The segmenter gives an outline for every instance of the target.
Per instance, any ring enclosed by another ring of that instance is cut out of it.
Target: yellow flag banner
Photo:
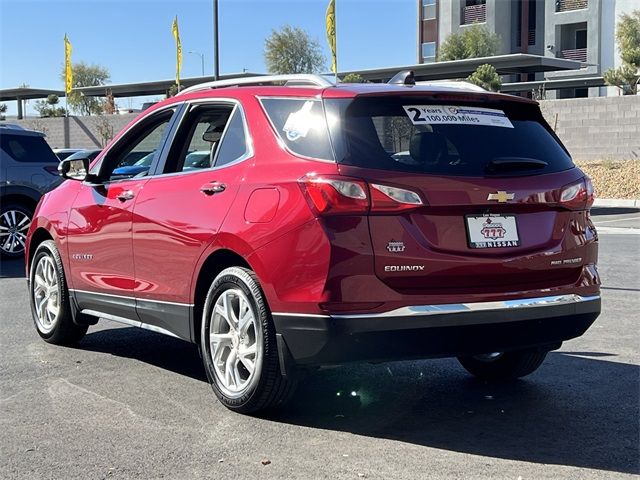
[[[332,72],[337,73],[337,63],[336,40],[335,8],[335,0],[330,0],[326,13],[326,29],[327,39],[331,50],[332,56]]]
[[[172,27],[172,31],[176,44],[176,84],[180,87],[180,75],[182,63],[182,50],[179,32],[178,25],[178,20],[176,16],[173,22]]]
[[[72,49],[72,45],[65,33],[64,39],[65,59],[65,92],[67,95],[72,92],[73,86],[73,77],[71,57]]]

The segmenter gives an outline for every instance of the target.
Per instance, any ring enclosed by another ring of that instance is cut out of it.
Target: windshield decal
[[[438,105],[408,105],[403,107],[406,113],[414,125],[441,124],[451,124],[472,125],[491,126],[509,128],[513,128],[512,124],[508,118],[502,110],[477,107]]]

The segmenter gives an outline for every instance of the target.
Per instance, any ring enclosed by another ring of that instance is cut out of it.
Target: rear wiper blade
[[[485,168],[485,172],[490,174],[493,173],[521,171],[541,169],[548,166],[548,162],[542,160],[524,157],[496,157],[489,161]]]

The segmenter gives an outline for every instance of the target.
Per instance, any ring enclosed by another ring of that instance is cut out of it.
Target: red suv
[[[594,196],[590,181],[576,166],[532,100],[480,91],[467,85],[414,85],[406,73],[391,84],[334,84],[315,76],[264,77],[201,84],[152,107],[127,126],[90,166],[87,160],[62,161],[61,174],[69,180],[42,198],[29,230],[27,260],[32,313],[39,335],[54,344],[77,343],[100,317],[144,328],[199,344],[210,384],[220,400],[234,411],[251,412],[282,403],[292,391],[299,373],[309,367],[357,361],[379,361],[455,356],[470,373],[486,379],[509,379],[531,374],[563,341],[582,335],[600,313],[596,231],[588,213]],[[147,170],[125,168],[130,156],[151,156]]]

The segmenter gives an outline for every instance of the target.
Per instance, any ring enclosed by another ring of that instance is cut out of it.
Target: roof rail
[[[274,84],[283,84],[286,86],[306,86],[329,87],[334,86],[334,83],[319,75],[307,74],[289,74],[287,75],[272,75],[248,77],[222,80],[215,81],[198,84],[181,91],[178,95],[181,95],[197,91],[235,86],[244,86]]]

